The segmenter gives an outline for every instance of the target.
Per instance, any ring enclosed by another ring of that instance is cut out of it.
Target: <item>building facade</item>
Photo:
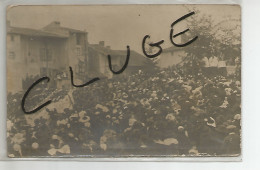
[[[157,61],[159,67],[161,68],[165,68],[179,64],[183,61],[183,58],[187,55],[185,51],[184,50],[177,47],[173,47],[175,46],[171,47],[170,47],[163,50],[158,60]]]
[[[110,54],[112,61],[112,68],[116,70],[122,67],[126,59],[127,50],[111,50],[111,48],[105,45],[105,41],[100,41],[99,44],[90,44],[88,41],[88,32],[69,28],[61,26],[60,22],[54,21],[40,30],[26,28],[14,27],[7,23],[7,81],[8,92],[13,92],[22,91],[28,88],[32,83],[32,82],[26,80],[37,80],[37,77],[48,76],[52,80],[48,83],[50,87],[59,88],[71,88],[70,81],[69,67],[72,67],[73,71],[75,84],[80,84],[94,77],[103,77],[112,78],[113,75],[109,69],[107,55]],[[147,62],[147,58],[144,57],[131,49],[131,56],[128,67],[125,73],[141,68],[144,62]]]
[[[69,65],[77,69],[77,74],[79,74],[78,60],[82,59],[86,53],[84,52],[86,48],[87,32],[61,27],[59,22],[54,22],[39,30],[25,28],[13,27],[8,22],[7,27],[7,79],[8,91],[20,91],[26,88],[24,82],[29,79],[33,79],[34,77],[47,76],[51,78],[50,86],[63,86],[68,84],[68,69]]]

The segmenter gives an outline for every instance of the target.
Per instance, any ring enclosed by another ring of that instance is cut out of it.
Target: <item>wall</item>
[[[21,53],[21,45],[20,47],[21,42],[20,35],[12,34],[13,38],[13,42],[11,39],[11,35],[9,33],[6,38],[7,38],[6,41],[7,48],[6,52],[7,68],[7,91],[10,92],[14,92],[21,91],[22,89],[22,84],[21,86],[22,78],[22,74],[24,69],[24,65],[23,63],[24,59],[22,54]],[[14,53],[14,57],[9,56],[10,52],[12,52]]]
[[[175,65],[181,62],[182,61],[182,57],[186,56],[184,51],[173,51],[175,52],[170,53],[172,52],[164,52],[161,54],[159,59],[158,60],[158,66],[162,68],[167,68],[167,67]]]
[[[68,62],[70,67],[71,66],[75,72],[76,74],[78,71],[78,67],[79,61],[83,61],[83,63],[88,55],[87,51],[85,49],[86,44],[85,43],[85,37],[86,39],[86,43],[87,43],[87,34],[85,33],[69,33],[69,37],[67,46],[68,52],[67,51],[69,60]],[[77,35],[79,38],[79,44],[77,44]],[[78,77],[81,78],[83,77]]]
[[[27,77],[34,76],[48,76],[53,80],[49,83],[53,85],[57,84],[55,81],[58,72],[66,72],[68,76],[69,67],[68,66],[68,55],[66,46],[68,40],[59,38],[37,37],[32,37],[19,35],[15,35],[14,41],[11,41],[11,35],[7,34],[7,55],[9,54],[10,51],[14,51],[16,55],[14,59],[11,59],[8,55],[7,57],[7,66],[8,88],[8,92],[14,92],[23,90],[22,87],[22,80]],[[42,61],[40,58],[40,48],[44,48],[48,49],[52,52],[52,56],[51,60],[47,61]],[[48,75],[41,75],[40,68],[48,68]]]

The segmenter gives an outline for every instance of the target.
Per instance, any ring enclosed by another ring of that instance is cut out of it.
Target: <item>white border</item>
[[[260,39],[260,19],[260,0],[245,0],[241,3],[241,0],[235,0],[231,1],[223,0],[189,0],[183,1],[163,0],[159,1],[153,0],[133,0],[129,1],[117,0],[104,1],[100,0],[76,0],[72,1],[68,0],[37,0],[28,0],[24,1],[18,0],[0,0],[0,61],[0,70],[1,74],[0,83],[0,107],[1,111],[0,118],[0,159],[6,158],[5,153],[5,147],[6,93],[6,74],[5,45],[5,6],[12,4],[94,4],[177,4],[181,4],[185,3],[190,4],[241,4],[242,7],[242,92],[242,117],[242,146],[243,162],[234,162],[224,163],[220,162],[200,163],[193,161],[201,161],[200,158],[181,158],[177,161],[190,161],[185,163],[181,162],[137,162],[133,163],[129,162],[80,162],[87,160],[66,158],[61,161],[50,161],[51,159],[41,159],[46,161],[38,161],[39,159],[21,159],[29,161],[9,161],[10,159],[0,162],[0,169],[4,168],[13,169],[69,169],[75,168],[102,169],[143,169],[147,168],[152,169],[174,169],[221,169],[243,169],[247,168],[252,169],[260,169],[260,145],[259,141],[260,137],[257,126],[260,119],[260,109],[258,109],[258,99],[260,95],[259,84],[260,86],[260,76],[256,73],[260,73],[260,56],[258,39]],[[136,160],[133,158],[129,158],[129,160],[124,160],[120,158],[116,161],[147,161],[146,159],[140,160]],[[107,159],[99,160],[92,160],[93,161],[112,161]],[[159,161],[153,158],[152,157],[149,161]],[[225,161],[218,158],[213,161]],[[70,163],[66,161],[71,160]]]

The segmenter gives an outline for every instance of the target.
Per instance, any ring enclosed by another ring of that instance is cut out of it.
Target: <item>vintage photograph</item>
[[[44,5],[40,6],[26,5],[8,6],[6,10],[6,36],[7,130],[6,136],[8,157],[12,158],[67,157],[94,158],[163,157],[236,157],[241,155],[241,9],[239,5]]]

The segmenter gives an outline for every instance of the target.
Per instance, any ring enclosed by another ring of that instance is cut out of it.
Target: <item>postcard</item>
[[[7,11],[6,46],[7,76],[7,143],[8,157],[14,158],[51,157],[120,158],[137,157],[158,158],[189,157],[238,157],[241,153],[241,10],[239,5],[41,5],[18,5],[8,7]]]

